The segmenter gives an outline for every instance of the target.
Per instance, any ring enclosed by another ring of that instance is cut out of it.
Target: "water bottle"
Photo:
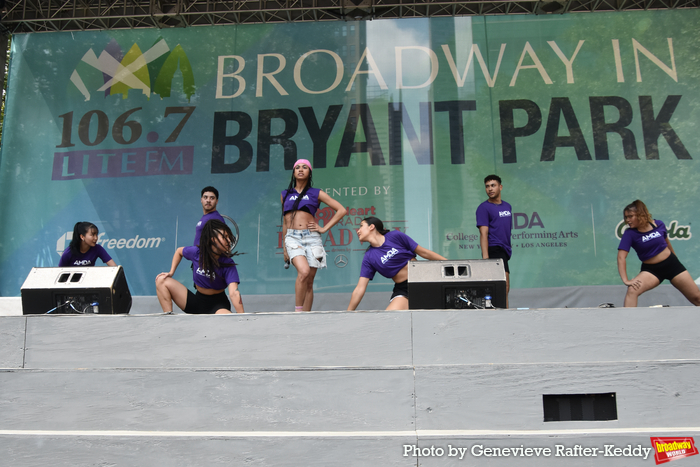
[[[492,301],[492,297],[489,295],[485,295],[484,300],[485,304],[485,308],[493,308]]]

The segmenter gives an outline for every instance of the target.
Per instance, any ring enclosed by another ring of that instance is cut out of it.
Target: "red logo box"
[[[650,440],[655,453],[655,460],[657,465],[664,463],[698,454],[698,450],[692,437],[651,437]]]

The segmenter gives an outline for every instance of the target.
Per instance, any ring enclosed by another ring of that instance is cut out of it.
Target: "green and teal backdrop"
[[[699,10],[650,12],[422,19],[30,34],[13,36],[7,106],[1,153],[0,296],[16,296],[31,267],[56,266],[76,221],[89,220],[99,225],[101,243],[126,272],[133,295],[155,295],[154,276],[168,269],[175,248],[192,244],[195,224],[201,215],[200,189],[211,184],[220,190],[219,211],[235,219],[241,230],[238,261],[243,294],[293,293],[294,271],[282,269],[279,192],[288,185],[294,160],[307,157],[314,164],[314,183],[348,208],[349,214],[324,237],[330,267],[316,276],[316,292],[350,292],[357,281],[364,249],[354,232],[363,216],[374,215],[413,237],[418,243],[451,259],[481,258],[474,210],[484,199],[483,178],[493,172],[503,177],[503,199],[513,205],[512,288],[567,287],[619,284],[615,259],[624,205],[638,198],[646,202],[654,216],[671,226],[675,249],[694,277],[700,276],[693,224],[698,218],[700,114]],[[390,290],[389,281],[377,277],[369,290]],[[189,284],[190,268],[182,264],[177,277]],[[326,208],[317,214],[321,222],[333,214]]]

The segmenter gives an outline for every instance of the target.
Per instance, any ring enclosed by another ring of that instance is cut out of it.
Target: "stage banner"
[[[329,266],[316,276],[315,291],[350,293],[357,282],[364,250],[355,233],[362,218],[373,215],[414,238],[421,245],[451,259],[481,258],[475,208],[486,199],[483,178],[493,172],[503,177],[503,199],[513,206],[511,278],[513,289],[620,284],[616,261],[624,205],[641,198],[669,228],[675,250],[695,279],[700,271],[694,260],[700,251],[690,228],[698,219],[700,124],[700,49],[697,33],[700,11],[692,10],[529,16],[496,16],[25,34],[12,36],[8,97],[2,139],[0,187],[4,203],[0,216],[0,295],[16,297],[31,267],[56,266],[77,221],[92,221],[100,228],[100,243],[125,270],[132,295],[155,295],[155,275],[169,269],[175,248],[192,244],[197,222],[201,216],[200,189],[211,184],[220,191],[219,211],[233,219],[240,231],[238,266],[243,294],[293,294],[296,270],[283,268],[280,193],[288,185],[294,160],[305,157],[313,163],[313,183],[349,209],[346,217],[323,237]],[[377,276],[368,291],[389,291],[391,281]],[[176,278],[191,286],[190,264],[181,264]],[[633,276],[640,265],[633,252],[627,263]],[[321,224],[333,214],[324,206],[316,215]]]

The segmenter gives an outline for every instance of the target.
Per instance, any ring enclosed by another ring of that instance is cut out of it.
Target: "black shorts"
[[[206,295],[199,292],[193,294],[188,288],[187,300],[184,312],[190,314],[215,314],[217,310],[224,308],[230,311],[231,307],[230,301],[224,292],[213,295]]]
[[[401,296],[406,297],[404,298],[408,299],[408,280],[399,283],[395,283],[392,295],[390,299],[390,303],[394,298]]]
[[[510,258],[507,252],[503,247],[499,246],[489,246],[488,251],[489,259],[502,259],[504,264],[505,273],[509,273],[509,266],[508,262]]]
[[[666,279],[670,280],[686,270],[686,269],[678,259],[672,252],[669,257],[659,263],[651,264],[642,263],[641,267],[641,271],[645,271],[650,273],[656,277],[661,282]]]

